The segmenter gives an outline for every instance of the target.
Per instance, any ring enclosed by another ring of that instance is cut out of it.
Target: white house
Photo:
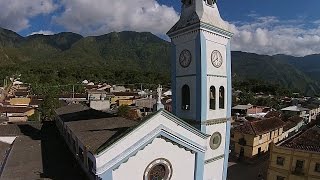
[[[56,110],[56,123],[61,133],[82,167],[91,179],[116,180],[152,180],[156,179],[167,180],[226,180],[227,174],[231,120],[231,105],[232,97],[231,74],[231,61],[230,40],[232,36],[228,24],[221,19],[215,0],[183,0],[182,10],[180,20],[169,30],[168,35],[171,39],[172,47],[172,114],[162,109],[140,121],[134,121],[98,111],[79,105],[69,105]]]

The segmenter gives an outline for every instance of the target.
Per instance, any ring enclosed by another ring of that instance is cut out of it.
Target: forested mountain
[[[150,83],[170,83],[170,43],[150,33],[145,32],[141,33],[125,31],[125,32],[115,32],[99,36],[84,37],[74,33],[61,33],[53,35],[35,35],[23,37],[12,31],[0,28],[0,78],[15,74],[22,74],[22,80],[32,83],[41,84],[54,84],[75,83],[81,80],[86,79],[97,81],[105,81],[113,83],[137,83],[141,82]],[[255,79],[275,83],[291,89],[300,91],[311,95],[320,93],[320,55],[313,55],[299,58],[291,56],[282,55],[270,56],[239,52],[232,52],[233,72],[234,80],[242,80]]]

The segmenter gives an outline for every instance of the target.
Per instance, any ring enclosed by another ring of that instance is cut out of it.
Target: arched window
[[[181,98],[182,102],[181,106],[182,104],[182,109],[185,110],[189,110],[190,108],[190,89],[188,85],[184,85],[182,88],[182,96]]]
[[[215,110],[216,108],[216,90],[214,86],[211,86],[210,89],[210,109]]]
[[[220,109],[224,109],[225,107],[225,89],[222,85],[219,90],[219,107]]]
[[[190,6],[192,4],[192,0],[184,0],[182,1],[184,5],[185,3],[186,6]]]
[[[204,0],[208,3],[207,4],[211,6],[215,4],[217,0]]]

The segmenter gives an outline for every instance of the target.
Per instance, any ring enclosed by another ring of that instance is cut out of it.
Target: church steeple
[[[189,26],[191,25],[202,24],[207,24],[226,31],[231,32],[231,30],[229,24],[224,21],[221,17],[217,6],[217,0],[182,0],[182,4],[181,15],[179,21],[169,30],[168,35],[172,34],[174,32]]]
[[[167,34],[171,38],[172,48],[172,78],[172,112],[177,116],[191,123],[204,133],[211,135],[207,142],[208,148],[204,156],[197,154],[198,163],[204,162],[201,170],[202,165],[197,164],[198,170],[195,180],[212,179],[226,179],[229,149],[231,109],[232,90],[231,77],[231,55],[230,40],[233,34],[230,30],[228,23],[221,19],[216,0],[183,0],[181,16],[179,20],[170,30]],[[219,169],[218,167],[224,167]]]

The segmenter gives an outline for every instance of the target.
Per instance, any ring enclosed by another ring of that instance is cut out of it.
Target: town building
[[[298,106],[291,106],[281,109],[282,113],[285,115],[283,116],[287,116],[289,117],[298,115],[299,116],[303,118],[304,118],[304,119],[306,123],[310,123],[311,122],[310,109],[305,108],[300,105],[296,105]]]
[[[269,112],[273,109],[272,108],[263,106],[257,106],[249,104],[247,105],[239,105],[232,107],[232,115],[237,116],[246,116],[259,117],[263,117]]]
[[[133,102],[135,98],[139,98],[139,94],[138,93],[130,92],[112,92],[113,96],[114,95],[111,99],[111,104],[116,104],[117,106],[124,105],[124,104],[129,105],[133,104]],[[123,101],[119,102],[119,100],[130,100],[128,101]],[[120,103],[122,104],[119,104]]]
[[[234,144],[234,153],[241,158],[253,158],[269,151],[270,145],[272,143],[277,143],[283,139],[283,135],[282,135],[285,124],[280,118],[274,117],[270,117],[272,118],[256,119],[245,122],[243,125],[235,127],[232,131],[231,140]]]
[[[69,147],[90,179],[122,180],[127,179],[163,179],[182,180],[226,179],[227,174],[231,120],[231,51],[230,40],[233,35],[230,31],[229,25],[221,19],[216,2],[207,0],[183,0],[182,10],[180,19],[167,34],[171,39],[173,51],[172,62],[172,114],[162,109],[153,114],[139,121],[120,117],[99,111],[80,105],[71,104],[56,110],[56,124]],[[115,96],[110,103],[114,103],[122,99],[131,99],[136,95],[128,94],[119,95],[113,92]]]
[[[290,118],[286,119],[284,128],[283,129],[283,139],[289,138],[290,137],[294,135],[300,131],[305,124],[304,119],[302,117],[296,116],[292,116],[294,117],[288,117]]]
[[[88,90],[87,93],[87,98],[89,105],[92,109],[101,110],[109,110],[111,105],[111,99],[115,96],[109,93],[104,90]]]
[[[298,180],[302,179],[315,180],[320,179],[320,126],[314,126],[309,129],[285,141],[271,146],[268,173],[268,180]]]

